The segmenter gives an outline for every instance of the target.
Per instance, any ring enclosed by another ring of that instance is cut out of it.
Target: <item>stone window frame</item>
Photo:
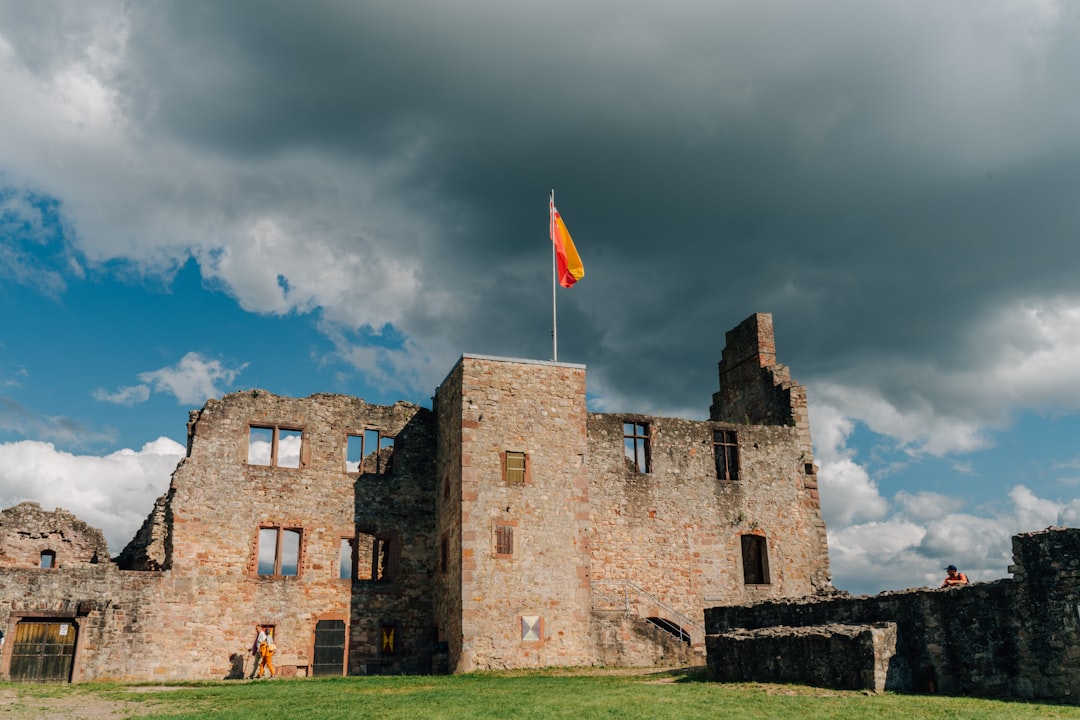
[[[512,559],[514,556],[515,546],[514,535],[519,523],[515,520],[497,520],[492,522],[492,556],[497,559]]]
[[[396,441],[396,435],[387,434],[377,428],[365,427],[358,430],[347,431],[345,435],[345,466],[344,471],[349,474],[358,476],[366,474],[385,474],[392,471],[395,455],[393,451]],[[350,461],[349,454],[350,438],[358,438],[360,442],[360,458],[356,470],[348,467]],[[385,466],[379,466],[380,454],[386,441],[390,441],[388,446],[391,450],[389,459]],[[371,436],[374,436],[375,450],[370,452],[366,447]],[[373,469],[368,467],[365,462],[373,453],[375,465]]]
[[[636,472],[643,474],[652,474],[651,442],[652,434],[652,423],[642,420],[625,418],[622,420],[623,450],[624,458],[632,464]]]
[[[714,460],[717,479],[738,483],[740,467],[739,440],[737,429],[713,428],[713,438]]]
[[[402,544],[397,532],[393,530],[381,530],[369,525],[358,526],[353,545],[354,549],[353,580],[364,586],[374,588],[391,585],[400,577]],[[359,560],[366,547],[370,552],[369,576],[360,578],[360,569],[363,565]],[[382,574],[378,572],[380,567],[384,568]],[[380,566],[380,558],[383,562]]]
[[[500,451],[500,461],[503,481],[510,485],[532,485],[530,454],[523,451],[508,451]],[[517,460],[521,461],[522,466],[517,468]]]
[[[741,555],[740,560],[743,570],[743,577],[744,585],[757,586],[766,586],[772,584],[770,574],[767,537],[760,533],[745,533],[740,536]]]
[[[302,575],[305,547],[303,527],[297,524],[279,523],[260,523],[255,534],[254,567],[254,574],[259,578],[298,578]],[[259,558],[261,546],[261,540],[264,530],[276,530],[275,555],[273,573],[259,573]],[[297,534],[296,573],[288,575],[281,573],[283,558],[283,542],[286,532],[293,532]]]
[[[530,615],[522,613],[518,618],[520,645],[530,647],[537,647],[543,645],[545,636],[545,621],[543,615]],[[535,630],[536,639],[532,639],[529,635],[533,634]]]
[[[53,570],[57,568],[56,553],[53,549],[45,549],[40,552],[39,559],[39,569]],[[46,558],[50,561],[46,565]]]
[[[309,449],[307,435],[303,426],[256,421],[248,423],[247,443],[245,457],[245,463],[252,467],[268,467],[283,470],[293,470],[304,469],[309,463]],[[279,448],[280,436],[282,431],[291,433],[295,432],[300,433],[300,451],[297,466],[279,464]],[[257,463],[252,463],[250,451],[252,430],[265,430],[271,432],[271,452],[269,464]]]
[[[357,537],[355,534],[352,535],[342,534],[339,537],[339,554],[335,579],[350,582],[356,577],[356,567],[357,555],[356,551]],[[342,571],[346,566],[346,560],[347,558],[348,576],[342,576]],[[346,543],[348,543],[348,550],[347,554],[344,552]]]

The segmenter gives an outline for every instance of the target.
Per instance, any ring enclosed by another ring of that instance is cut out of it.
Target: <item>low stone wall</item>
[[[890,622],[873,626],[836,625],[794,628],[780,627],[737,631],[706,637],[709,680],[727,682],[762,681],[830,686],[842,689],[883,691],[886,687],[887,671],[896,649],[896,625]]]
[[[709,636],[781,626],[870,625],[893,622],[897,628],[895,654],[888,663],[885,690],[1014,697],[1080,704],[1080,530],[1053,528],[1013,537],[1014,579],[947,589],[924,589],[862,597],[847,596],[767,602],[751,606],[716,607],[705,611],[710,670],[719,678],[725,677],[716,639],[709,645]],[[813,683],[841,688],[841,677],[825,672],[831,662],[829,646],[821,646],[817,657],[809,661],[822,666],[821,678]],[[756,642],[757,653],[744,661],[748,668],[767,667],[776,653],[766,642]],[[765,671],[745,679],[767,680]]]

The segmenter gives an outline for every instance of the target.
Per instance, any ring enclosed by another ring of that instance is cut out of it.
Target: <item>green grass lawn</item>
[[[380,677],[198,683],[157,686],[110,684],[54,685],[0,685],[0,720],[22,720],[26,718],[171,718],[175,720],[288,720],[294,718],[329,720],[377,718],[386,720],[532,718],[579,720],[638,718],[673,719],[843,718],[860,719],[905,718],[1007,718],[1011,719],[1080,718],[1080,707],[1029,704],[979,699],[831,691],[800,686],[708,683],[702,673],[654,672],[599,674],[587,671],[540,671],[429,677]]]

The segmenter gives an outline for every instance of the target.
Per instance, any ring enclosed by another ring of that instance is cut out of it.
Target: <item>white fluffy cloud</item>
[[[173,395],[182,403],[200,405],[210,398],[220,396],[222,392],[219,386],[223,384],[229,386],[248,364],[230,367],[220,360],[206,358],[196,352],[188,352],[176,365],[158,370],[139,374],[139,379],[159,392],[166,392]]]
[[[8,507],[24,501],[36,501],[47,511],[59,507],[74,512],[79,518],[104,532],[113,555],[121,550],[151,511],[155,499],[167,490],[172,472],[185,453],[185,448],[171,439],[161,437],[137,450],[123,449],[104,456],[80,455],[59,451],[50,443],[27,441],[0,444],[0,507]]]

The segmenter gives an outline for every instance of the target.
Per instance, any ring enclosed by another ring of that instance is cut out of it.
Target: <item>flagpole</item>
[[[549,205],[549,227],[552,251],[552,300],[553,322],[552,336],[553,342],[553,361],[557,363],[557,310],[556,306],[557,288],[557,260],[556,258],[554,216],[553,212],[554,202],[554,189],[551,190]]]

